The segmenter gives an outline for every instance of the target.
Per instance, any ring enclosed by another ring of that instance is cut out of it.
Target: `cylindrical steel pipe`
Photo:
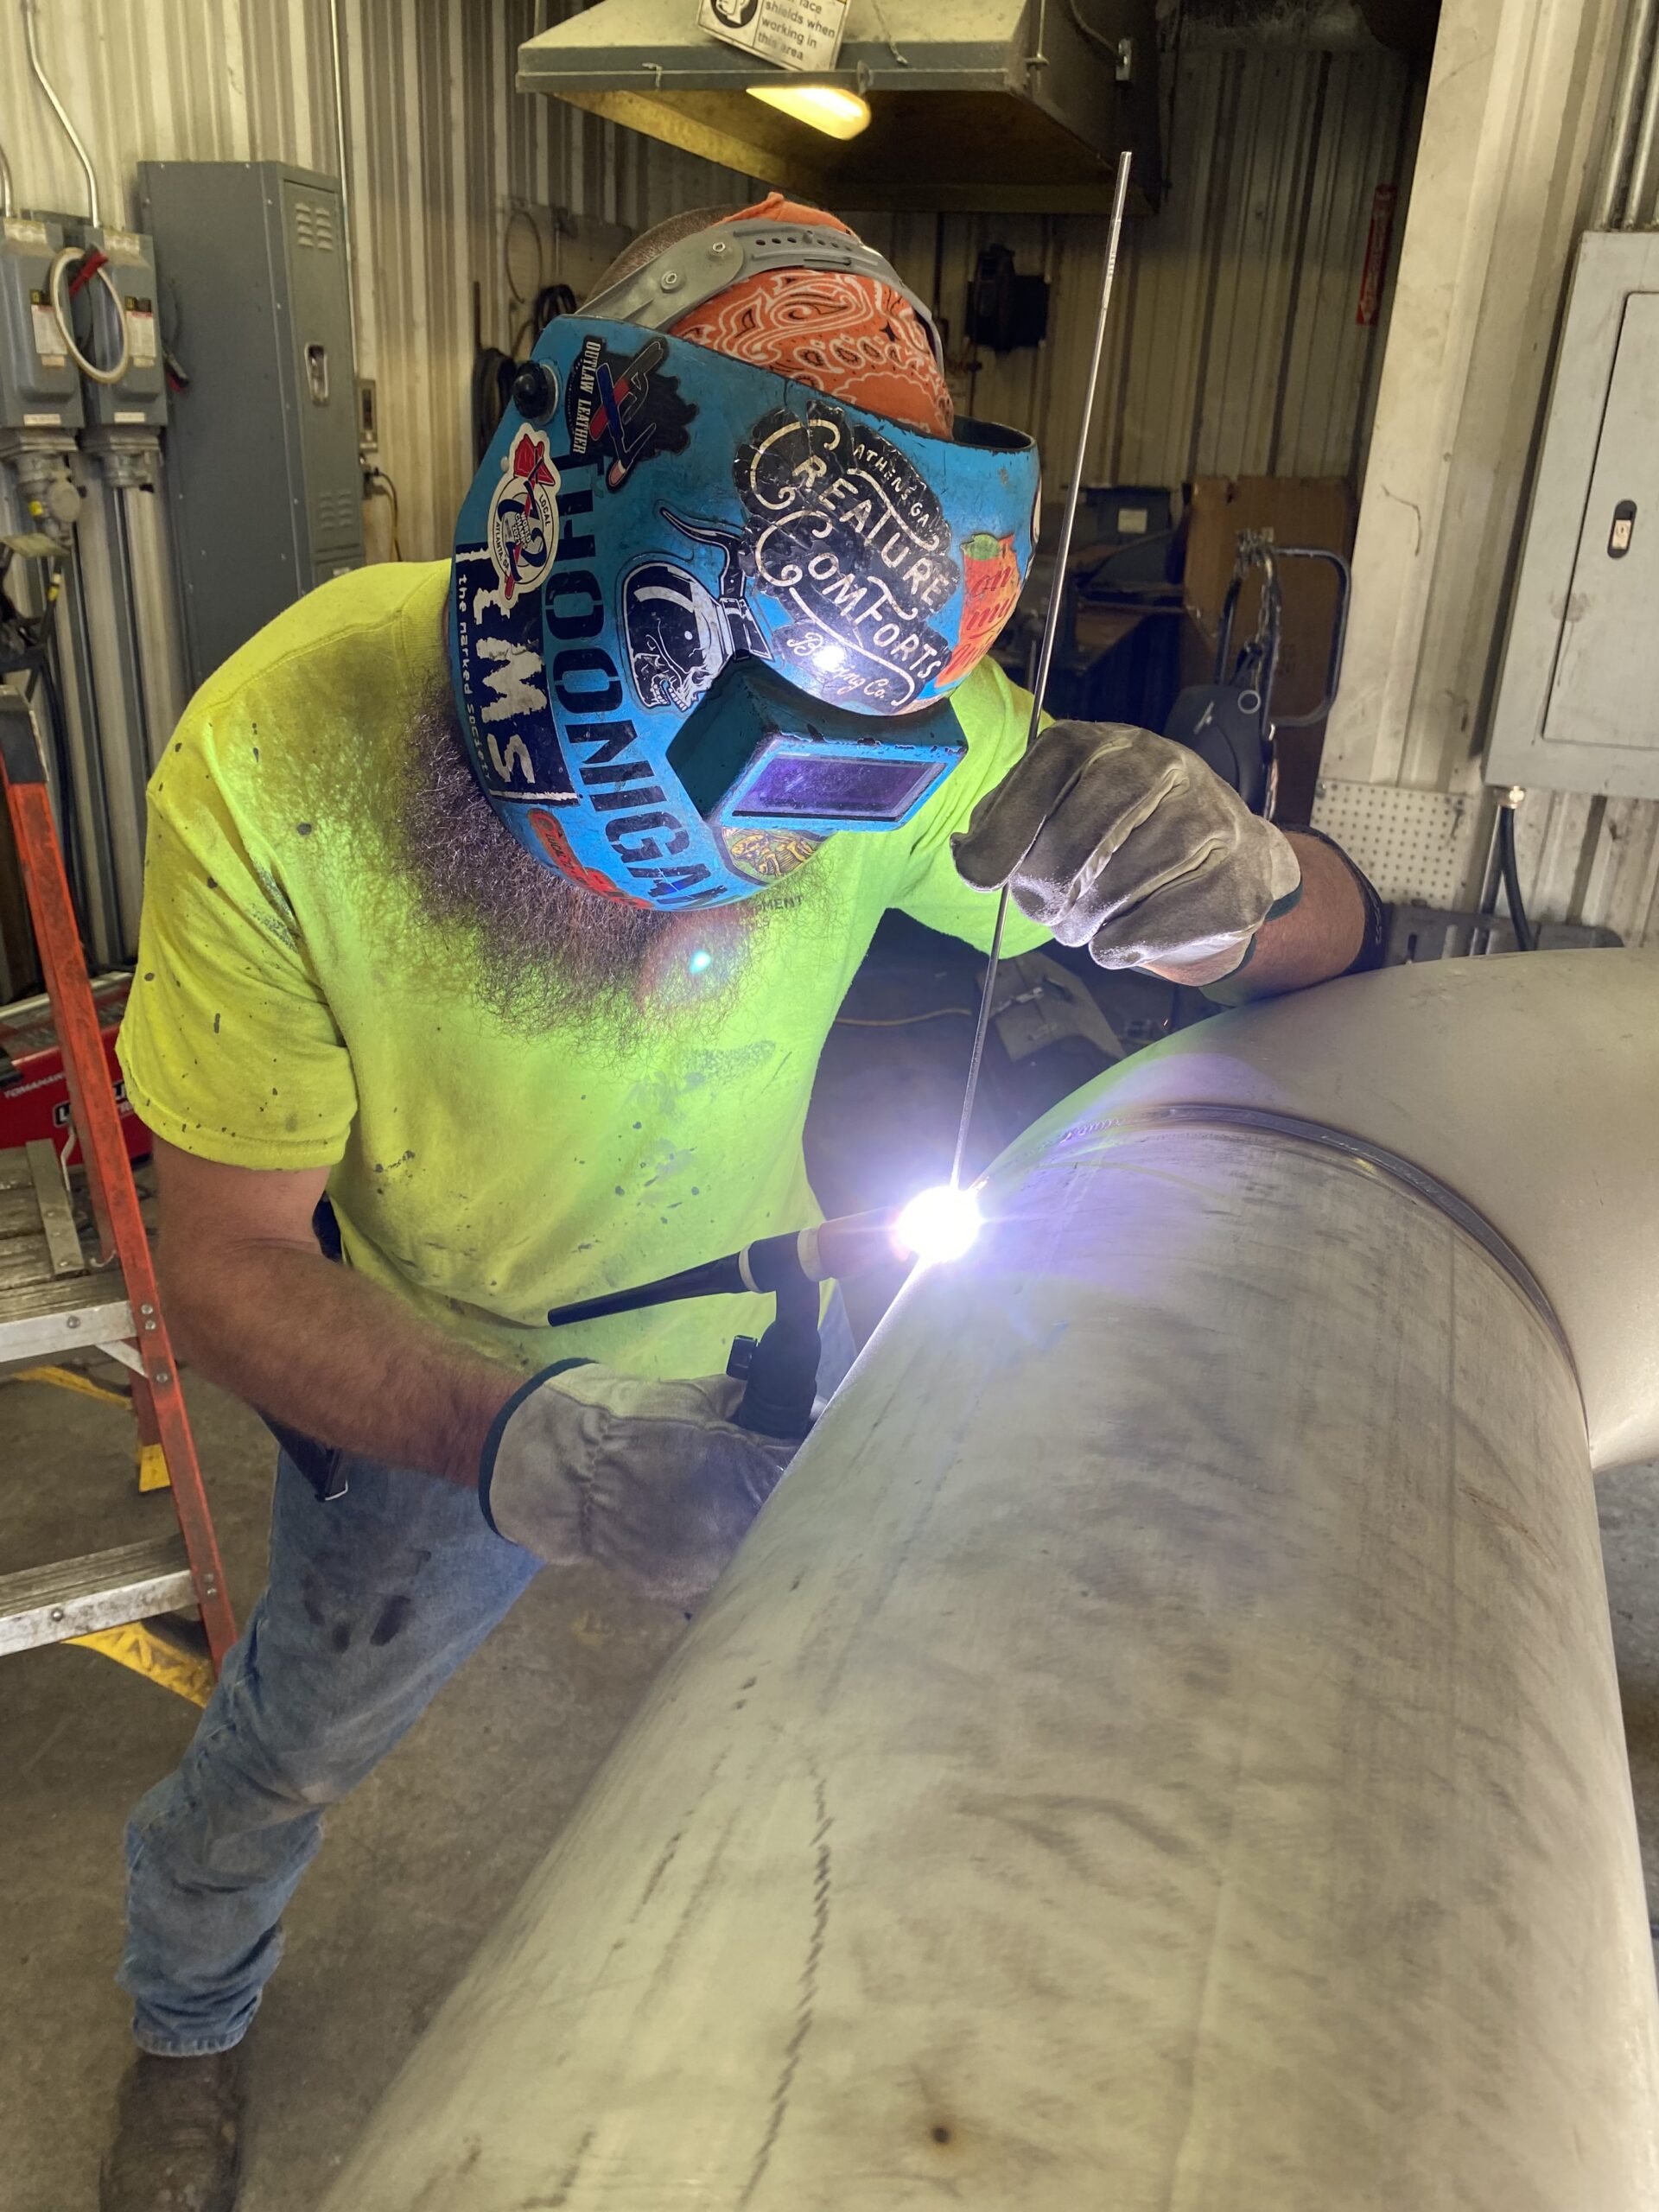
[[[135,957],[143,896],[146,785],[151,765],[147,750],[142,677],[138,659],[120,488],[100,474],[92,476],[78,523],[78,549],[83,584],[91,677],[97,712],[96,750],[86,758],[86,772],[94,786],[111,868],[111,891],[118,922],[118,957]]]
[[[936,2203],[980,2212],[1646,2212],[1659,2198],[1659,2025],[1584,1429],[1572,1361],[1516,1258],[1387,1171],[1284,1130],[1114,1111],[1125,1081],[1084,1092],[991,1180],[996,1222],[971,1260],[912,1281],[558,1842],[429,2033],[328,2200],[329,2211],[888,2212]],[[1382,977],[1337,998],[1326,1046],[1408,1001],[1433,1042],[1438,1001]],[[1211,1024],[1185,1051],[1200,1102],[1252,1018]],[[1488,962],[1488,995],[1529,988],[1521,959]],[[1554,1039],[1538,1031],[1532,1068],[1554,1067]],[[1473,1000],[1457,1025],[1478,1050]]]
[[[1597,231],[1614,226],[1634,227],[1637,220],[1626,202],[1627,182],[1635,136],[1637,97],[1653,63],[1656,0],[1633,0],[1626,13],[1623,44],[1601,159],[1601,172],[1588,227]]]
[[[124,489],[121,498],[132,601],[133,619],[142,683],[146,744],[150,768],[157,764],[189,697],[190,686],[186,677],[173,571],[168,550],[159,483]]]
[[[1653,48],[1640,112],[1635,128],[1623,214],[1623,227],[1633,230],[1649,226],[1652,223],[1655,188],[1659,181],[1659,48]]]

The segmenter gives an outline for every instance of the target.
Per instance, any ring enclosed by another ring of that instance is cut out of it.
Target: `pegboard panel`
[[[1313,823],[1338,842],[1371,880],[1383,899],[1452,908],[1465,903],[1484,843],[1486,810],[1480,794],[1442,792],[1323,778],[1317,783]]]

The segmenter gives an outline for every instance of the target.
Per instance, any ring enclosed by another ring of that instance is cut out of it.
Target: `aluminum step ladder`
[[[48,1362],[64,1353],[99,1350],[127,1370],[143,1465],[163,1462],[173,1524],[143,1541],[0,1575],[0,1655],[58,1641],[86,1643],[200,1704],[236,1635],[225,1576],[162,1308],[55,830],[43,759],[28,706],[17,691],[0,687],[0,773],[63,1065],[91,1202],[91,1235],[84,1238],[54,1147],[44,1140],[0,1155],[0,1363]],[[83,1380],[40,1370],[42,1379],[69,1379],[97,1396],[116,1395]],[[192,1610],[200,1617],[199,1639],[173,1618]]]

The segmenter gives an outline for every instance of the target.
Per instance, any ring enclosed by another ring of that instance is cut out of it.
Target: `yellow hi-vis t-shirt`
[[[548,1307],[675,1271],[818,1217],[804,1172],[802,1130],[822,1046],[882,912],[891,906],[984,947],[995,903],[960,882],[947,841],[1022,749],[1029,703],[988,660],[954,695],[970,751],[926,807],[903,830],[833,836],[790,881],[799,900],[728,934],[736,958],[710,961],[704,999],[690,986],[621,1050],[582,1021],[525,1032],[493,1014],[477,986],[476,939],[433,925],[417,900],[398,835],[412,721],[445,679],[441,631],[448,564],[374,566],[319,588],[252,639],[195,696],[151,781],[141,956],[118,1048],[132,1106],[158,1135],[190,1154],[257,1170],[326,1166],[346,1262],[459,1337],[530,1370],[564,1356],[590,1355],[644,1374],[687,1376],[721,1370],[734,1332],[764,1326],[769,1300],[705,1299],[554,1332],[544,1325]],[[1044,940],[1042,932],[1014,913],[1005,941],[1016,953]]]

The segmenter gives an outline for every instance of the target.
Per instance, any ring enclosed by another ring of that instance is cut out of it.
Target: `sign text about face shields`
[[[842,44],[849,0],[700,0],[696,16],[699,27],[728,43],[789,69],[820,73],[834,68]]]

